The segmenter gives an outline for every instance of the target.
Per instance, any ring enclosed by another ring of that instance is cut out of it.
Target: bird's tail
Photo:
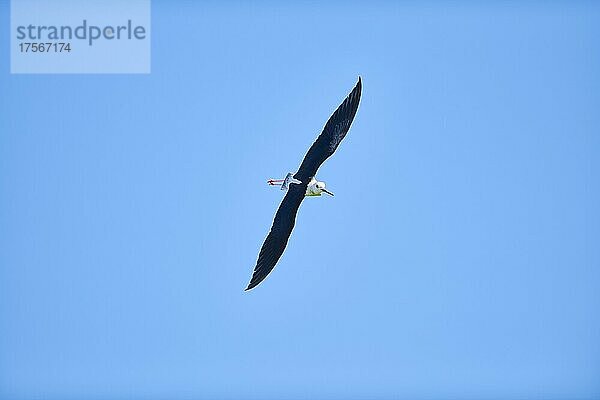
[[[281,190],[286,190],[288,189],[290,184],[295,183],[293,184],[298,184],[302,183],[302,182],[292,177],[295,175],[292,173],[288,173],[285,178],[282,185]]]

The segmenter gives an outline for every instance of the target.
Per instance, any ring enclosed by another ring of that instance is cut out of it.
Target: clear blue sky
[[[482,5],[470,2],[353,3],[205,3],[154,1],[152,12],[152,73],[148,75],[10,75],[8,56],[0,64],[0,396],[4,398],[309,398],[598,398],[600,394],[600,53],[600,7],[592,3],[541,3]],[[364,79],[363,101],[349,135],[318,173],[337,196],[305,200],[288,248],[272,275],[252,293],[243,291],[283,193],[264,182],[294,171],[326,120],[356,82],[359,73]],[[0,54],[9,54],[8,3],[1,1]]]

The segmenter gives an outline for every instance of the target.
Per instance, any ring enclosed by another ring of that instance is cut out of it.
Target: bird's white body
[[[321,194],[325,188],[325,182],[318,181],[313,177],[312,177],[307,187],[305,196],[321,196]]]

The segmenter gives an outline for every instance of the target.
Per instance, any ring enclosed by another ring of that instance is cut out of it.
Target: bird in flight
[[[306,154],[296,174],[288,173],[285,179],[277,180],[271,179],[266,182],[270,185],[280,185],[282,190],[288,190],[275,215],[271,229],[261,248],[255,268],[250,282],[245,290],[251,290],[263,281],[273,269],[283,253],[294,226],[297,212],[301,203],[306,196],[319,196],[323,193],[333,196],[326,188],[325,182],[317,181],[316,174],[318,169],[324,161],[332,155],[348,132],[357,111],[361,96],[362,84],[360,76],[357,84],[328,120],[323,130]]]

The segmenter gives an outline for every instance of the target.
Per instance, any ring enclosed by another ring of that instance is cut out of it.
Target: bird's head
[[[323,192],[331,196],[334,196],[334,194],[326,189],[326,185],[325,182],[319,181],[316,184],[316,188],[318,189],[319,193]]]

